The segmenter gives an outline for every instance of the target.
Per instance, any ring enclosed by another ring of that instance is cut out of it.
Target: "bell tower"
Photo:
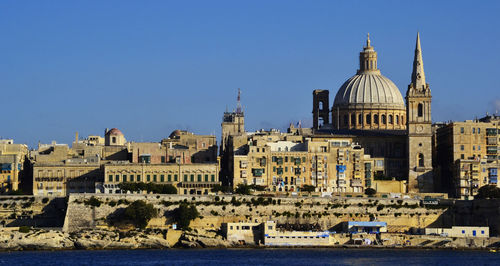
[[[422,57],[422,53],[419,34],[417,32],[416,46],[411,79],[411,83],[408,87],[406,95],[407,121],[408,139],[407,143],[408,159],[408,192],[433,192],[432,154],[432,142],[431,95],[429,84],[426,83]]]

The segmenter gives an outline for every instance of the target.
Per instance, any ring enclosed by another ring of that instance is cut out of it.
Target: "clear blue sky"
[[[234,109],[237,89],[241,88],[248,130],[273,127],[283,129],[291,122],[311,123],[312,89],[330,89],[331,103],[338,89],[358,69],[358,56],[368,32],[379,57],[379,66],[383,74],[395,82],[404,96],[410,80],[416,33],[420,30],[426,76],[433,95],[433,121],[472,119],[500,108],[500,23],[498,19],[499,1],[223,1],[32,1],[2,0],[0,5],[0,81],[2,116],[0,136],[31,145],[52,141],[71,143],[77,130],[81,136],[103,134],[104,128],[118,127],[131,141],[159,141],[175,129],[187,129],[199,134],[216,134],[219,140],[221,118],[225,108]]]

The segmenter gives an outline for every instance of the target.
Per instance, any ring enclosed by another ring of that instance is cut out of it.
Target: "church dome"
[[[377,108],[405,109],[405,106],[402,95],[396,85],[388,78],[375,71],[367,71],[355,75],[346,81],[341,87],[337,93],[334,102],[334,107],[354,107]]]
[[[339,89],[335,97],[332,112],[332,121],[334,126],[338,129],[373,130],[406,130],[406,107],[401,93],[395,84],[389,79],[381,74],[377,66],[377,53],[370,44],[370,40],[368,35],[366,43],[359,55],[359,68],[356,74],[347,80]]]

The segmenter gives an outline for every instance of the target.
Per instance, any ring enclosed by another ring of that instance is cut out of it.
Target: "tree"
[[[250,189],[252,188],[248,185],[243,184],[239,184],[236,188],[235,193],[245,195],[250,195],[251,193]]]
[[[366,189],[365,190],[365,194],[371,197],[372,196],[373,196],[378,192],[374,189],[372,188],[368,188]]]
[[[315,191],[315,187],[311,185],[304,185],[301,187],[301,191],[306,192],[313,192]]]
[[[174,186],[170,184],[160,184],[152,183],[136,182],[138,183],[132,182],[123,182],[119,184],[119,186],[120,190],[134,192],[147,191],[148,193],[161,194],[177,194],[177,188]]]
[[[232,192],[232,188],[229,186],[223,186],[219,184],[217,184],[212,187],[212,192],[222,192],[226,193],[228,192]]]
[[[476,198],[485,199],[495,199],[500,198],[500,188],[494,185],[486,185],[480,188],[479,187],[478,193],[476,196]]]
[[[146,227],[151,218],[156,217],[158,213],[157,209],[153,205],[142,200],[137,200],[139,201],[135,201],[127,207],[123,213],[123,220],[127,220],[133,223],[137,227],[142,228],[142,229]]]
[[[185,203],[181,203],[178,208],[173,211],[173,219],[176,223],[178,227],[179,228],[185,230],[189,228],[189,226],[190,222],[198,217],[199,217],[199,213],[197,210],[195,205]]]

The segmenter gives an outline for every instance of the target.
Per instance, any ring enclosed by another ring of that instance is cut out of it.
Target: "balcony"
[[[351,186],[354,187],[359,187],[363,186],[362,181],[362,180],[358,178],[353,178],[355,179],[351,179]]]

